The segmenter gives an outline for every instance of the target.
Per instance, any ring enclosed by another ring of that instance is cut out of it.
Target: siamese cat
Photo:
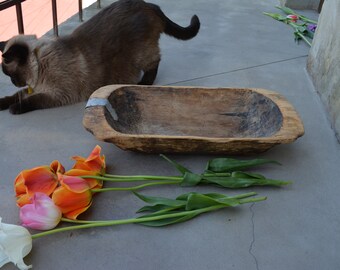
[[[0,49],[2,53],[2,68],[4,73],[10,77],[13,84],[18,87],[28,86],[12,96],[0,98],[0,110],[8,109],[13,114],[19,114],[35,110],[61,106],[87,100],[92,93],[101,86],[112,84],[137,84],[152,85],[156,77],[160,58],[159,40],[161,32],[181,40],[187,40],[196,36],[201,26],[198,17],[194,14],[188,27],[182,27],[171,21],[161,10],[158,6],[141,0],[120,0],[105,8],[96,15],[76,29],[72,34],[62,37],[52,39],[44,38],[37,39],[35,35],[18,35],[5,42],[0,42]]]

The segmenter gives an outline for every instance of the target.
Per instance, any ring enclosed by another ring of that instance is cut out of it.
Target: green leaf
[[[207,194],[202,194],[213,199],[218,200],[226,198],[228,198],[230,197],[222,194],[216,193],[205,193]]]
[[[307,33],[307,28],[305,26],[301,26],[301,25],[297,27],[297,29],[300,33],[305,34]]]
[[[307,27],[306,32],[306,34],[305,35],[311,39],[315,38],[314,37],[314,32],[310,31]]]
[[[241,178],[251,178],[262,179],[266,179],[263,175],[255,173],[244,172],[238,171],[236,171],[231,174],[232,177]]]
[[[174,166],[175,166],[176,169],[183,175],[187,172],[191,173],[191,171],[185,167],[178,163],[174,161],[162,154],[160,156],[166,160]]]
[[[149,196],[142,195],[136,192],[133,192],[136,196],[145,202],[146,202],[150,204],[156,205],[175,206],[180,206],[185,205],[185,201],[170,199],[161,197],[157,197]]]
[[[159,220],[149,221],[138,223],[146,226],[154,227],[158,227],[165,226],[178,223],[184,222],[193,218],[197,216],[199,214],[197,213],[192,213],[184,216],[169,218]],[[142,216],[138,218],[149,217],[147,216]]]
[[[305,36],[301,33],[297,31],[294,32],[295,37],[295,41],[299,41],[301,39],[306,42],[310,47],[311,45],[311,40],[310,40]]]
[[[227,172],[240,170],[260,165],[271,163],[280,165],[280,163],[274,160],[263,159],[241,160],[234,159],[228,158],[217,158],[209,161],[206,168],[207,171],[211,171],[217,173]]]
[[[289,184],[292,182],[285,181],[262,178],[250,177],[244,176],[246,177],[205,177],[205,180],[209,181],[210,183],[218,185],[226,188],[230,188],[234,189],[239,188],[245,188],[251,186],[280,186]]]
[[[255,181],[252,179],[246,178],[226,177],[205,177],[205,180],[209,181],[209,183],[215,184],[220,186],[222,187],[235,189],[238,188],[243,188],[248,187],[254,185]]]
[[[188,198],[185,210],[187,210],[187,211],[199,209],[216,205],[221,204],[212,198],[202,194],[194,193],[193,193],[189,195]]]
[[[176,200],[187,201],[188,197],[192,194],[196,192],[188,192],[190,193],[186,193],[179,195],[180,196],[176,197]]]
[[[216,193],[211,193],[203,194],[195,192],[192,192],[188,193],[182,194],[176,198],[177,200],[188,201],[189,196],[197,194],[199,195],[203,195],[214,199],[219,199],[224,198],[229,196],[227,196],[222,194]]]
[[[223,198],[215,199],[206,195],[197,193],[194,193],[189,196],[187,201],[186,208],[185,208],[187,211],[205,208],[207,207],[219,205],[231,206],[235,206],[239,204],[238,200],[229,198],[226,196]]]
[[[162,211],[168,209],[172,209],[174,208],[166,205],[158,204],[156,205],[148,205],[143,207],[136,211],[136,213],[145,212],[153,212]]]
[[[276,20],[281,21],[287,23],[288,21],[288,19],[286,17],[276,13],[271,13],[263,12],[263,14],[271,17]]]
[[[185,173],[184,174],[183,179],[181,183],[179,184],[183,187],[186,187],[195,186],[199,184],[202,178],[202,176],[200,175],[188,172],[187,172]]]
[[[223,194],[217,193],[207,193],[202,195],[204,195],[217,200],[222,200],[226,198],[237,199],[241,199],[246,198],[257,195],[257,193],[255,192],[248,192],[250,193],[245,193],[241,194],[231,197]],[[202,193],[193,192],[189,192],[191,193],[186,193],[179,196],[175,199],[186,201],[187,201],[189,196],[193,194],[200,194]]]

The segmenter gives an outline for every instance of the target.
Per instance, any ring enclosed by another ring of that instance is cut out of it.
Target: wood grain
[[[228,154],[245,154],[263,152],[278,144],[291,143],[304,134],[304,130],[302,122],[292,105],[282,96],[275,92],[263,89],[183,87],[159,86],[111,85],[100,88],[91,95],[90,100],[98,99],[107,101],[110,106],[100,105],[86,106],[83,122],[84,127],[89,131],[99,140],[113,143],[122,149],[152,153],[205,153]]]

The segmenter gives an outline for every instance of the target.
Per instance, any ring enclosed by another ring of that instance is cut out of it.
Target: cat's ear
[[[0,41],[0,51],[3,52],[6,45],[7,41]]]
[[[27,61],[29,50],[28,46],[24,44],[15,44],[8,48],[8,49],[2,56],[5,61],[10,62],[15,61],[19,64],[25,64]]]

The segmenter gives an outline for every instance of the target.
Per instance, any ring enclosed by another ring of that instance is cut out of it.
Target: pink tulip
[[[300,18],[296,15],[292,14],[291,15],[287,15],[287,18],[291,20],[293,22],[298,22],[296,21]]]
[[[39,230],[48,230],[53,228],[57,226],[61,219],[62,215],[60,209],[55,205],[50,197],[43,193],[38,192],[34,194],[32,199],[32,203],[24,205],[20,209],[20,217],[23,226]]]

